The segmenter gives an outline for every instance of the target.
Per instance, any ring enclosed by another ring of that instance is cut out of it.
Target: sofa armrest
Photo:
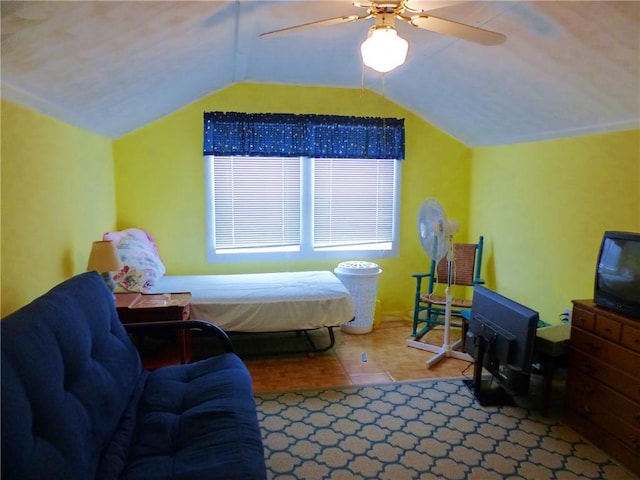
[[[167,321],[147,322],[129,323],[123,324],[127,332],[139,334],[150,333],[156,333],[160,330],[179,330],[186,329],[199,331],[206,336],[215,337],[219,340],[222,345],[225,352],[234,352],[234,348],[230,339],[226,332],[221,328],[214,324],[203,320],[177,320],[175,321]]]

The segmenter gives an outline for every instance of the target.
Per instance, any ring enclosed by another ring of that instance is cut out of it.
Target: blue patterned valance
[[[306,157],[321,158],[373,158],[404,159],[404,119],[302,114],[259,114],[224,112],[204,112],[204,155],[235,156],[243,155],[252,156]]]

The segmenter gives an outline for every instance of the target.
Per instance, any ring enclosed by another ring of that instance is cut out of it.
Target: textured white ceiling
[[[411,44],[406,64],[385,76],[362,67],[358,49],[374,20],[366,20],[270,37],[259,37],[262,32],[333,17],[364,12],[347,1],[251,1],[38,2],[2,0],[1,97],[102,135],[117,138],[230,84],[243,81],[288,84],[367,88],[381,93],[470,146],[502,144],[620,130],[640,127],[640,1],[556,1],[467,2],[414,0],[410,4],[447,18],[507,34],[507,42],[497,46],[482,46],[397,23],[398,33]]]

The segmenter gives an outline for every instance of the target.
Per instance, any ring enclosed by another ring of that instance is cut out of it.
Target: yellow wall
[[[146,229],[154,235],[170,274],[239,273],[269,271],[292,271],[310,269],[333,269],[338,261],[225,264],[207,264],[205,248],[205,218],[204,163],[202,153],[203,111],[222,111],[309,113],[372,116],[405,118],[406,136],[406,159],[403,165],[403,182],[401,206],[400,258],[372,260],[384,268],[379,280],[379,296],[384,312],[403,311],[412,307],[414,283],[410,273],[426,270],[428,261],[418,242],[416,218],[420,203],[427,196],[437,197],[450,215],[460,221],[464,230],[460,236],[465,236],[468,220],[470,149],[407,111],[378,95],[365,90],[247,84],[238,84],[212,95],[116,141],[114,147],[118,227],[124,228],[133,226]]]
[[[412,305],[414,284],[410,273],[426,270],[428,261],[418,242],[416,218],[420,203],[430,195],[440,200],[449,216],[459,221],[463,229],[455,240],[472,240],[483,233],[486,242],[483,273],[489,286],[540,311],[542,319],[553,324],[574,298],[589,298],[592,294],[595,257],[604,229],[640,231],[640,130],[497,147],[469,148],[404,109],[374,93],[362,90],[238,84],[209,96],[114,142],[10,103],[2,101],[2,212],[1,239],[2,316],[6,315],[71,275],[84,271],[91,242],[107,230],[135,226],[151,231],[155,236],[170,274],[224,273],[316,269],[333,269],[338,261],[207,265],[205,251],[204,163],[202,156],[202,115],[204,111],[278,112],[384,116],[405,118],[407,140],[401,203],[400,257],[375,260],[385,270],[380,278],[379,298],[386,313],[404,314]]]
[[[112,141],[2,100],[1,191],[1,314],[5,316],[48,290],[61,281],[85,270],[91,242],[101,238],[102,233],[115,226],[115,206],[112,153]]]
[[[476,148],[473,152],[470,212],[471,231],[484,234],[486,241],[485,269],[488,286],[539,311],[542,319],[549,323],[557,323],[564,310],[571,307],[571,299],[592,298],[596,259],[603,232],[607,230],[640,231],[640,130],[570,138],[550,141],[493,147]]]

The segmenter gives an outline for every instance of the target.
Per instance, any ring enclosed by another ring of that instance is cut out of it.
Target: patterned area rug
[[[393,480],[416,479],[528,479],[599,479],[618,480],[634,478],[627,470],[619,466],[606,455],[556,419],[543,417],[537,412],[518,407],[480,407],[471,393],[461,380],[430,380],[418,382],[287,393],[257,394],[256,398],[270,479],[386,479]]]

